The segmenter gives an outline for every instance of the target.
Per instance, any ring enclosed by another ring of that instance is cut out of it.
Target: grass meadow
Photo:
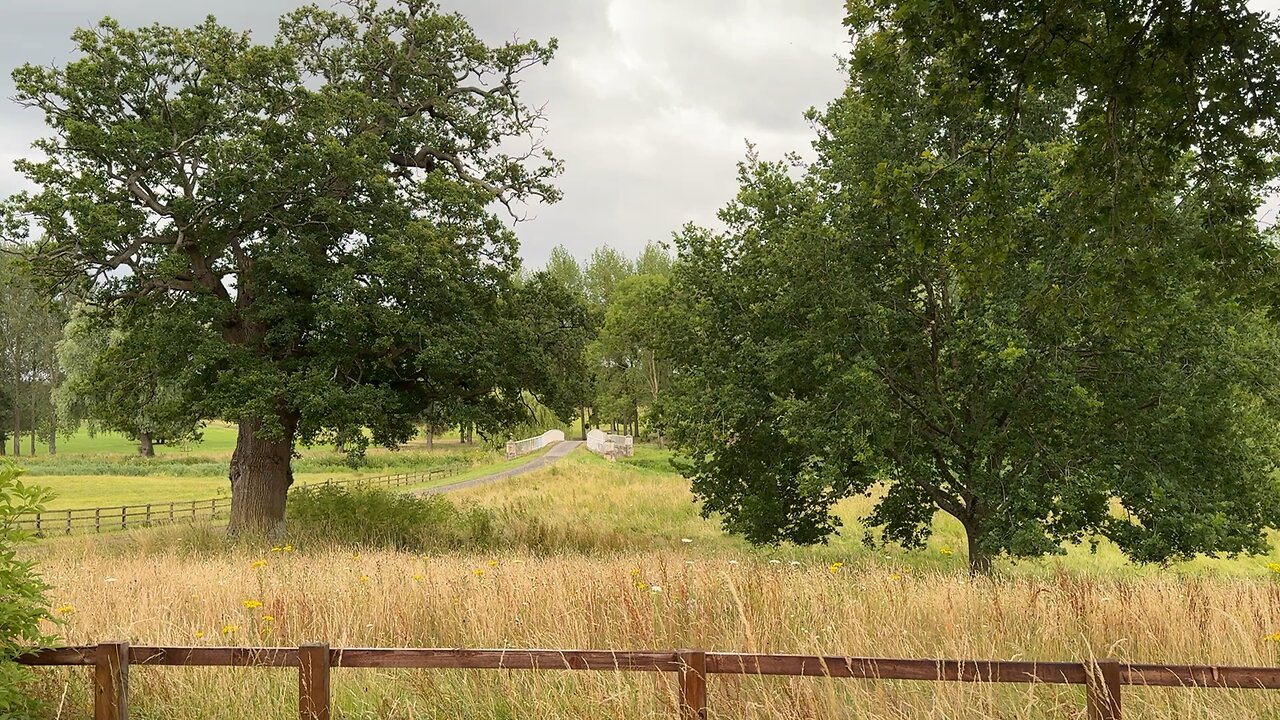
[[[236,427],[225,423],[212,423],[205,429],[202,442],[182,445],[156,445],[156,458],[140,457],[130,439],[115,433],[98,433],[92,436],[82,429],[70,438],[60,439],[58,454],[49,456],[39,445],[37,455],[14,458],[26,469],[27,479],[53,490],[54,498],[46,505],[49,510],[206,499],[228,495],[228,469],[236,438]],[[455,436],[437,439],[430,448],[421,437],[395,451],[370,447],[365,464],[357,469],[347,465],[344,456],[329,447],[302,448],[294,462],[295,482],[307,483],[421,470],[443,465],[462,464],[487,467],[500,461],[501,454],[480,444],[462,445]]]
[[[1268,559],[1210,560],[1162,569],[1127,566],[1113,549],[1073,552],[1052,561],[1002,566],[996,579],[968,577],[956,530],[943,523],[929,550],[910,553],[866,549],[858,528],[818,548],[752,549],[699,516],[685,480],[670,471],[664,454],[644,448],[632,461],[610,464],[581,451],[540,471],[451,495],[459,504],[488,508],[500,520],[488,547],[426,555],[294,537],[288,549],[226,543],[216,527],[167,528],[48,540],[33,548],[62,623],[56,630],[71,644],[123,638],[135,644],[286,645],[323,641],[335,646],[521,647],[616,649],[703,649],[880,656],[1073,660],[1110,656],[1132,661],[1273,665],[1280,661],[1280,643],[1267,638],[1280,630],[1280,575],[1266,570]],[[334,708],[341,718],[670,718],[675,712],[675,679],[668,674],[634,673],[335,669]],[[709,681],[712,718],[1084,718],[1081,688],[712,676]],[[296,718],[297,675],[290,670],[141,668],[131,672],[131,713],[137,718]],[[1256,719],[1280,717],[1280,692],[1126,688],[1125,718]],[[84,717],[91,699],[85,670],[39,670],[38,688],[60,718]],[[841,511],[855,517],[859,503],[850,500]]]

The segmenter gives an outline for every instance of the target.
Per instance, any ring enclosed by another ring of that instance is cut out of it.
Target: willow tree
[[[466,405],[481,428],[506,426],[523,415],[522,391],[540,392],[549,374],[525,367],[546,337],[522,331],[529,300],[512,284],[517,244],[505,217],[529,202],[556,200],[557,161],[541,147],[542,115],[522,101],[518,92],[524,72],[551,60],[555,42],[482,43],[460,15],[443,13],[429,0],[404,0],[381,8],[371,0],[352,0],[330,10],[311,5],[283,16],[273,42],[260,43],[209,18],[198,26],[125,28],[110,18],[73,34],[78,56],[63,66],[24,65],[13,73],[19,104],[42,112],[50,134],[35,145],[40,155],[17,164],[38,189],[10,200],[10,214],[26,219],[46,276],[92,279],[92,302],[116,313],[182,313],[189,331],[154,336],[155,343],[183,343],[204,416],[237,421],[240,431],[231,463],[231,531],[277,532],[283,519],[292,456],[298,443],[342,442],[361,449],[371,439],[388,447],[410,439],[426,407]]]

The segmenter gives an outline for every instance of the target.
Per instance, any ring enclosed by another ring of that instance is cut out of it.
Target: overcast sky
[[[531,219],[517,226],[526,262],[539,267],[556,244],[563,244],[581,259],[604,243],[634,255],[649,240],[665,240],[685,222],[713,223],[715,211],[735,193],[735,167],[749,139],[765,157],[776,158],[789,151],[808,153],[812,132],[802,115],[809,106],[822,106],[837,95],[844,84],[835,59],[849,50],[842,24],[843,0],[442,0],[443,8],[462,12],[486,41],[557,37],[561,48],[550,66],[529,71],[523,92],[526,102],[546,105],[548,124],[547,144],[566,164],[559,182],[565,198],[556,205],[531,208]],[[25,62],[63,64],[71,57],[70,31],[110,15],[127,24],[191,24],[211,13],[230,27],[250,29],[265,43],[273,36],[277,16],[304,3],[297,0],[0,0],[0,196],[25,187],[11,161],[28,153],[30,142],[43,132],[41,114],[15,106],[9,70]],[[1252,0],[1251,6],[1276,10],[1280,0]]]

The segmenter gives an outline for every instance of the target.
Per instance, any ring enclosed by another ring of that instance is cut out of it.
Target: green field
[[[50,456],[41,445],[36,455],[15,458],[26,471],[26,481],[49,488],[56,496],[45,506],[50,510],[197,500],[228,495],[228,465],[236,440],[236,427],[226,424],[213,424],[206,428],[202,442],[183,445],[157,445],[154,459],[138,456],[134,445],[127,437],[112,433],[89,434],[83,430],[72,437],[60,441],[58,454]],[[302,448],[294,463],[295,482],[306,483],[419,471],[444,465],[473,465],[478,468],[461,477],[470,477],[491,466],[504,470],[509,464],[501,462],[501,454],[480,444],[461,445],[455,436],[437,439],[431,448],[420,438],[394,451],[372,447],[368,452],[365,464],[355,469],[347,465],[346,458],[329,447]]]

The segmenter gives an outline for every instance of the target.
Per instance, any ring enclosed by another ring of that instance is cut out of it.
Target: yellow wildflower
[[[1271,562],[1266,565],[1267,569],[1273,573],[1280,574],[1280,562]]]
[[[897,581],[901,580],[901,576],[897,573],[892,573],[887,577],[892,581]]]
[[[363,583],[367,583],[369,579],[370,578],[366,575],[360,575],[359,578],[359,582]]]
[[[837,573],[844,564],[843,562],[832,562],[828,567],[828,571],[831,573]]]
[[[421,581],[424,577],[420,574],[415,574],[411,576],[411,579],[415,581]]]
[[[242,602],[243,607],[250,610],[255,609],[261,607],[261,602],[257,600],[251,599],[247,599]]]
[[[267,566],[267,561],[264,559],[257,559],[251,562],[251,569],[259,569],[263,568]]]
[[[194,639],[200,639],[204,637],[205,633],[201,630],[197,630],[193,632]]]
[[[355,553],[353,553],[353,559],[358,560],[361,558],[359,551]]]
[[[487,562],[490,568],[494,568],[498,566],[499,562],[495,560],[491,560]]]
[[[282,547],[280,546],[274,546],[269,550],[272,552],[277,552],[277,553],[282,551]]]
[[[274,622],[275,619],[273,615],[269,614],[261,615],[261,622],[267,623]]]
[[[478,577],[480,577],[484,575],[484,570],[481,568],[474,568],[473,573]]]
[[[950,556],[954,554],[954,550],[949,546],[943,546],[939,551],[942,555],[946,556]]]
[[[59,614],[64,614],[62,615],[70,614],[75,612],[75,608],[70,604],[64,604],[59,606],[54,610]]]
[[[293,551],[293,547],[291,544],[287,544],[282,547],[282,551],[286,553],[290,553]]]
[[[1264,639],[1268,641],[1280,643],[1280,632],[1276,632],[1265,636]]]
[[[239,626],[232,624],[227,624],[222,627],[222,635],[229,635],[233,634],[239,630]]]

